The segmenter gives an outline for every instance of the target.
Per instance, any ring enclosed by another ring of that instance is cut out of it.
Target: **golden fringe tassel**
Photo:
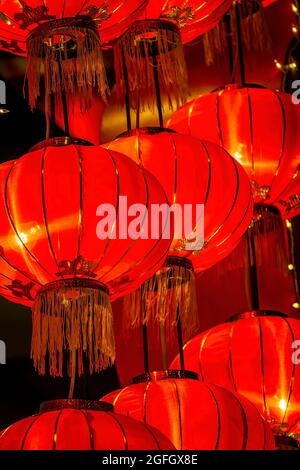
[[[75,359],[77,366],[77,373],[80,377],[84,372],[83,360],[85,355],[88,361],[90,373],[99,372],[114,363],[115,357],[115,351],[112,310],[109,295],[101,288],[81,286],[71,289],[70,287],[58,286],[43,291],[38,294],[32,312],[33,325],[32,330],[31,356],[35,367],[41,375],[45,375],[46,365],[46,356],[49,356],[49,368],[51,377],[63,376],[64,353],[68,353],[68,373],[71,377],[72,363]]]
[[[187,338],[199,328],[195,278],[194,272],[189,268],[177,265],[171,267],[165,266],[139,288],[138,290],[124,298],[124,327],[128,329],[141,326],[148,323],[166,324],[171,327],[175,326],[180,317],[183,334]]]
[[[189,95],[186,66],[180,32],[175,25],[164,20],[144,20],[135,22],[130,28],[116,43],[114,49],[114,58],[116,78],[116,86],[117,96],[123,106],[126,94],[126,84],[125,73],[128,80],[128,86],[130,97],[130,104],[132,109],[136,110],[140,108],[143,112],[147,108],[153,111],[155,103],[155,82],[153,70],[153,53],[156,57],[160,91],[161,95],[167,97],[169,108],[173,110],[174,101],[177,107],[185,103]]]
[[[262,0],[243,0],[239,2],[241,22],[242,40],[248,50],[263,51],[267,51],[271,50],[271,39],[264,16],[264,9],[262,5]],[[206,65],[210,66],[214,64],[217,57],[220,57],[225,54],[228,48],[226,27],[224,21],[221,21],[214,29],[203,35],[203,41],[205,60]],[[230,16],[230,26],[233,43],[237,43],[236,36],[236,24],[235,7],[232,7],[229,12]]]
[[[249,0],[240,2],[240,8],[242,20],[241,28],[243,41],[248,50],[263,51],[269,51],[271,48],[271,39],[264,16],[264,9],[262,4],[262,0]],[[235,31],[236,27],[234,19],[231,15],[232,31]]]
[[[287,268],[288,262],[285,246],[284,227],[280,214],[275,213],[266,206],[261,208],[255,206],[255,215],[251,230],[254,235],[256,254],[256,258],[257,266],[265,266],[267,262],[268,264],[272,263],[274,267],[278,268],[284,277],[288,277],[289,273]]]
[[[36,107],[38,99],[41,93],[40,87],[41,77],[44,71],[45,87],[45,110],[48,120],[50,117],[50,94],[57,96],[63,90],[68,94],[80,97],[83,112],[91,106],[93,88],[96,88],[104,100],[109,92],[101,48],[100,38],[94,25],[85,18],[73,19],[68,19],[50,21],[33,30],[27,41],[27,63],[26,78],[28,82],[29,104],[32,109]],[[70,40],[75,46],[70,50]]]
[[[205,61],[206,65],[209,66],[213,65],[215,61],[215,58],[221,56],[226,50],[227,46],[226,35],[226,30],[224,22],[220,22],[215,28],[209,31],[203,35],[203,41]]]

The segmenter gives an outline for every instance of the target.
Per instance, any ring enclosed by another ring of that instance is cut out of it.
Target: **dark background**
[[[51,379],[47,377],[39,377],[34,370],[30,358],[31,316],[30,310],[0,298],[0,340],[5,341],[7,348],[7,365],[0,365],[0,429],[21,418],[37,412],[40,402],[46,400],[67,397],[69,384],[68,379]],[[23,96],[23,85],[25,66],[25,59],[5,53],[0,53],[0,78],[5,81],[7,89],[7,103],[10,113],[0,115],[0,161],[2,162],[16,158],[27,152],[32,145],[45,138],[45,120],[42,111],[31,112]],[[265,53],[246,51],[246,65],[247,81],[278,88],[282,85],[282,75],[273,64],[276,57],[283,64],[293,47],[294,58],[298,61],[300,48],[291,32],[291,24],[295,22],[291,10],[291,2],[287,0],[279,0],[266,10],[267,23],[273,40],[272,51]],[[192,97],[221,85],[228,80],[229,70],[225,58],[221,59],[212,67],[206,68],[204,64],[202,44],[199,40],[194,46],[186,46],[186,53]],[[79,380],[77,384],[77,396],[96,399],[119,386],[116,370],[112,368],[97,376]],[[114,92],[113,92],[102,122],[91,121],[91,125],[102,131],[102,141],[107,141],[125,129],[125,116],[115,102]],[[294,223],[294,232],[296,244],[296,259],[298,270],[300,272],[300,246],[298,242],[300,233],[300,218],[295,218]],[[110,84],[113,89],[114,80],[112,52],[106,50],[105,57]],[[285,90],[290,93],[290,81],[299,77],[299,69],[286,77]],[[144,116],[145,124],[153,123],[157,117],[148,114]],[[55,134],[64,134],[58,127]]]

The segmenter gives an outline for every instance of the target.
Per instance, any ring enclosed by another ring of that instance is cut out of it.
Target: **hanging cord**
[[[159,81],[158,66],[157,58],[153,46],[152,47],[152,54],[153,68],[153,72],[155,88],[156,100],[157,108],[159,123],[159,127],[163,129],[163,114],[161,96]]]
[[[183,370],[184,370],[184,365],[185,367],[184,360],[183,341],[182,328],[180,314],[180,307],[178,304],[177,309],[177,317],[176,321],[177,327],[177,331],[178,343],[180,362],[180,369]]]
[[[125,107],[126,111],[127,127],[127,131],[129,131],[132,129],[131,120],[130,99],[129,83],[128,78],[128,72],[127,70],[125,56],[123,46],[122,48],[122,58],[124,75],[125,93]]]
[[[72,352],[72,358],[71,371],[71,375],[69,391],[68,396],[69,399],[72,399],[74,395],[75,382],[76,376],[76,353],[77,353],[76,349],[73,349]]]
[[[240,84],[243,86],[245,83],[245,70],[244,57],[243,44],[241,28],[241,19],[240,6],[237,0],[234,4],[234,12],[236,27],[237,52],[238,54],[240,70]]]
[[[259,301],[259,296],[258,277],[257,270],[256,255],[254,235],[251,226],[247,231],[247,239],[248,261],[249,273],[250,277],[251,297],[252,310],[259,310],[260,306]]]

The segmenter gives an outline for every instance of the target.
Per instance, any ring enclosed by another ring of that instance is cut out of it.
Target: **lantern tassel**
[[[42,376],[46,372],[46,357],[49,356],[49,364],[50,376],[63,376],[64,351],[68,353],[69,357],[68,366],[68,373],[70,377],[76,366],[73,362],[77,363],[77,373],[80,377],[84,373],[83,356],[87,357],[90,373],[99,372],[114,363],[115,357],[115,351],[112,310],[108,292],[96,286],[89,286],[86,282],[81,285],[82,279],[55,282],[47,286],[37,296],[32,312],[33,325],[32,334],[31,356],[35,367]],[[74,286],[70,287],[71,281],[76,281]]]
[[[180,318],[183,331],[184,337],[188,337],[198,329],[198,313],[196,295],[195,275],[192,269],[183,265],[173,265],[167,261],[166,265],[136,291],[124,298],[124,313],[127,318],[126,323],[132,327],[138,327],[144,324],[155,322],[160,325],[167,324],[171,326],[175,326]],[[180,314],[178,317],[178,310]]]
[[[44,73],[45,85],[45,110],[48,121],[51,116],[50,95],[59,96],[63,90],[71,96],[80,96],[82,112],[91,107],[93,90],[94,86],[105,100],[108,93],[108,87],[99,36],[92,21],[87,17],[77,17],[50,21],[42,24],[31,32],[27,42],[27,60],[26,79],[28,83],[29,104],[32,110],[37,106],[37,101],[41,93],[40,86],[42,73]]]
[[[155,78],[153,72],[153,57],[155,53],[161,95],[167,97],[169,108],[173,110],[174,101],[177,108],[185,102],[188,96],[187,75],[183,47],[179,31],[176,25],[164,20],[137,20],[130,29],[116,42],[114,50],[115,69],[117,88],[117,95],[122,105],[124,105],[127,84],[129,92],[131,108],[135,110],[141,109],[143,111],[148,108],[153,111],[155,104]],[[124,77],[129,77],[126,85]]]

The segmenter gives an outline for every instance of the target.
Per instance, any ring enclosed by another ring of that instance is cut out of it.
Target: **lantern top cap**
[[[102,402],[94,400],[70,399],[57,399],[59,400],[44,401],[40,406],[40,412],[45,412],[66,409],[86,410],[108,412],[113,412],[113,405],[106,402]]]
[[[144,135],[155,135],[163,133],[176,134],[178,133],[175,130],[163,127],[141,127],[143,128],[138,128],[129,130],[122,133],[117,136],[117,138],[129,137],[133,136]]]
[[[73,17],[69,17],[59,18],[43,22],[31,31],[28,37],[27,42],[38,36],[45,37],[49,37],[54,35],[65,34],[66,28],[77,28],[88,29],[93,30],[97,35],[97,25],[95,21],[88,15],[78,15]]]
[[[148,382],[153,382],[165,380],[170,379],[186,379],[199,380],[198,374],[192,371],[186,370],[177,370],[166,370],[156,371],[150,372],[143,374],[137,376],[132,379],[132,384],[136,384]]]
[[[69,145],[94,146],[93,145],[93,144],[85,140],[68,136],[58,136],[60,137],[55,137],[47,139],[36,144],[28,150],[31,152],[41,150],[47,147],[61,147]]]
[[[267,310],[253,310],[251,311],[245,312],[233,315],[226,321],[229,322],[234,322],[238,320],[255,318],[270,317],[277,317],[286,318],[289,316],[279,311]]]

